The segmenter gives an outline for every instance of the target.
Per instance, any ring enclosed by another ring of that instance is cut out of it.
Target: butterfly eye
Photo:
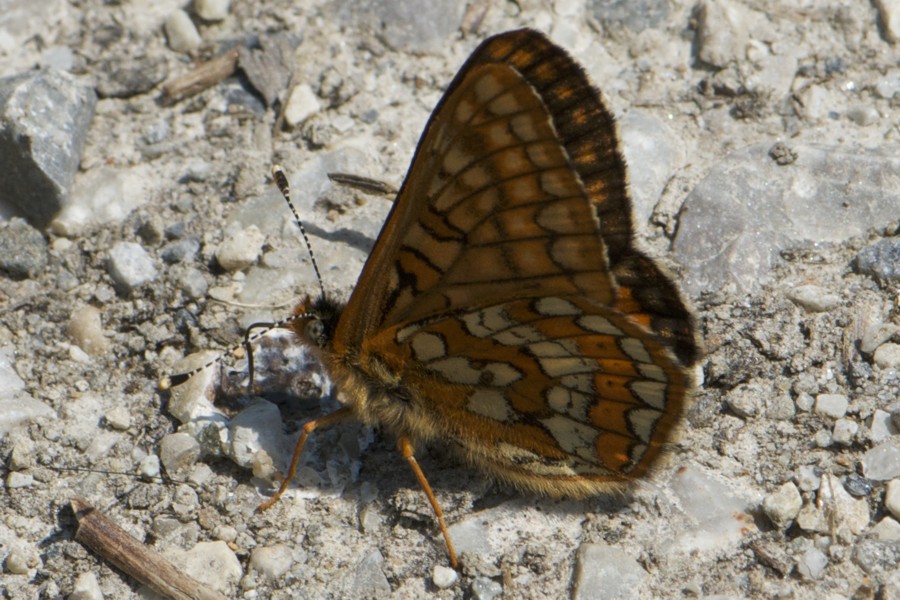
[[[325,327],[323,321],[313,318],[306,325],[305,331],[307,338],[319,346],[324,346],[326,341],[325,336]]]

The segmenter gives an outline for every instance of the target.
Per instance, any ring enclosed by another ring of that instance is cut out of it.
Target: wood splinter
[[[120,570],[163,595],[174,600],[226,600],[226,596],[209,588],[181,571],[161,555],[139,541],[79,496],[69,502],[78,523],[75,535],[77,541]]]

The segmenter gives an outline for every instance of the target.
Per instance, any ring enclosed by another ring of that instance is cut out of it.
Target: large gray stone
[[[66,203],[96,105],[96,97],[93,88],[81,82],[70,74],[50,69],[25,73],[0,80],[0,165],[0,211],[20,213],[37,227],[42,229]]]

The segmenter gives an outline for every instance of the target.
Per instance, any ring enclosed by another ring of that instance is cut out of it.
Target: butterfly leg
[[[454,569],[458,566],[458,562],[455,550],[443,517],[443,512],[430,486],[415,457],[412,445],[408,438],[401,436],[398,440],[398,447],[403,457],[407,462],[412,470],[420,486],[426,495],[433,509],[446,543],[451,565]]]
[[[248,393],[252,393],[255,369],[253,356],[252,341],[257,338],[250,333],[255,329],[263,329],[270,330],[277,326],[277,323],[263,322],[257,322],[248,326],[244,335],[244,345],[248,360],[248,374],[249,376],[247,389]]]
[[[290,465],[286,474],[278,490],[273,497],[259,505],[256,510],[260,512],[274,505],[287,489],[294,477],[298,468],[303,449],[310,434],[317,429],[331,426],[342,421],[352,418],[353,414],[349,408],[341,408],[318,419],[312,420],[304,424],[301,434],[296,444]]]

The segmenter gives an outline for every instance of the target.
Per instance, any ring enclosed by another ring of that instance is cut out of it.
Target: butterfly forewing
[[[519,486],[547,493],[580,496],[616,487],[646,474],[669,442],[684,410],[697,350],[691,317],[673,284],[654,262],[634,247],[625,171],[611,115],[577,63],[537,32],[524,30],[493,37],[480,46],[453,81],[429,121],[406,180],[337,326],[330,350],[330,364],[353,391],[348,403],[364,421],[386,425],[403,439],[447,442],[488,472]]]

